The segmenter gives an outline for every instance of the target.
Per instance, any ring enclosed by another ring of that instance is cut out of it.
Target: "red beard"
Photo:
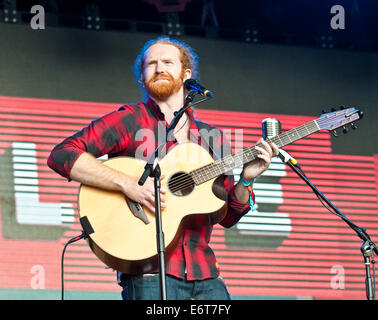
[[[169,74],[162,75],[158,74],[153,77],[147,82],[144,82],[145,88],[150,95],[155,98],[161,101],[167,100],[170,96],[179,91],[183,84],[184,73],[182,73],[179,78],[175,79]],[[166,79],[169,81],[162,81],[154,82],[158,79]]]

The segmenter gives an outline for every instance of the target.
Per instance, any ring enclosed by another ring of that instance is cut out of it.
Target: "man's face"
[[[172,95],[178,92],[182,88],[186,70],[185,72],[183,69],[180,57],[180,52],[175,46],[161,43],[156,43],[149,48],[145,55],[144,68],[142,81],[148,93],[153,97],[161,101],[165,101]]]

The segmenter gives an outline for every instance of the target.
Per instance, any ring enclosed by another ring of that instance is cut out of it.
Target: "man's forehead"
[[[165,43],[155,43],[146,51],[145,55],[145,59],[147,59],[153,57],[162,56],[174,58],[180,58],[180,53],[179,49],[175,46],[171,44]]]

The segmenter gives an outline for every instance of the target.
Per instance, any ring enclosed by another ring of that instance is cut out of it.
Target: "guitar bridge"
[[[147,217],[142,206],[137,202],[125,197],[130,210],[136,218],[138,218],[144,222],[145,224],[149,224],[150,222]]]

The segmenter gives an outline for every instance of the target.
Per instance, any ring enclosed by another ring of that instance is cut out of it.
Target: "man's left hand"
[[[271,162],[272,157],[277,156],[279,152],[277,145],[273,143],[270,145],[261,137],[256,144],[255,148],[259,153],[257,156],[257,158],[250,162],[245,164],[243,168],[242,175],[243,179],[248,183],[254,179],[260,176],[263,172],[267,170]],[[263,146],[261,147],[257,145]]]

